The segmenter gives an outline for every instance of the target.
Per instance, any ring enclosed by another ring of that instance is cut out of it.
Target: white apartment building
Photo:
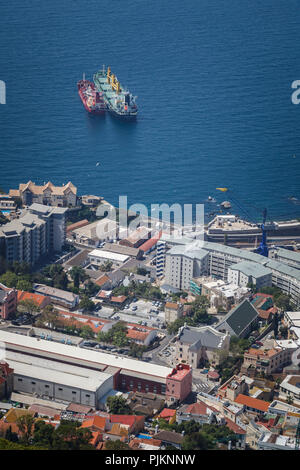
[[[272,273],[271,269],[265,267],[257,263],[249,261],[242,261],[244,262],[237,263],[229,267],[228,272],[228,282],[232,283],[241,287],[247,287],[249,283],[255,285],[258,289],[263,287],[267,287],[272,285]]]
[[[269,257],[279,262],[281,262],[297,269],[300,269],[300,252],[298,251],[291,250],[280,248],[274,248],[269,251]]]
[[[181,289],[189,289],[190,282],[193,277],[198,277],[207,275],[228,281],[228,276],[229,268],[238,263],[245,262],[250,262],[254,263],[258,266],[271,270],[272,276],[272,285],[279,287],[282,291],[291,296],[292,300],[296,306],[300,306],[300,270],[283,263],[267,258],[255,253],[215,243],[207,242],[191,241],[189,243],[178,245],[165,252],[165,261],[164,274],[166,283],[174,287]],[[269,272],[265,270],[262,278],[263,282],[269,282]]]

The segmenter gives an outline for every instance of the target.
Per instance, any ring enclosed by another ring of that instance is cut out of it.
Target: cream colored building
[[[34,203],[59,207],[74,207],[77,203],[77,188],[70,182],[61,186],[56,186],[49,182],[43,185],[39,186],[30,181],[28,183],[19,185],[19,189],[9,191],[9,196],[21,198],[23,204],[28,206]]]
[[[166,302],[164,312],[165,310],[165,322],[168,323],[172,323],[182,316],[183,312],[183,304],[180,303]]]
[[[206,360],[211,363],[218,364],[224,360],[228,355],[230,340],[230,336],[226,333],[221,333],[209,326],[199,327],[201,328],[187,326],[183,326],[179,330],[175,346],[176,362],[185,362],[194,368],[198,368],[201,361]]]

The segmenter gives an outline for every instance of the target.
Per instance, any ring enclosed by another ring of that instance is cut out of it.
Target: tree
[[[111,269],[113,265],[114,264],[110,261],[107,261],[100,266],[100,271],[104,272],[108,272],[112,270]]]
[[[130,448],[128,444],[119,440],[114,440],[116,441],[110,440],[109,440],[105,442],[105,449],[108,450],[129,450]]]
[[[85,339],[90,339],[95,337],[95,335],[92,329],[89,325],[85,325],[81,327],[80,332],[80,336]]]
[[[181,445],[182,450],[204,450],[212,449],[216,448],[212,441],[207,439],[201,432],[197,432],[190,435],[185,435]]]
[[[273,323],[272,321],[273,325],[274,337],[277,338],[278,334],[278,325],[279,321],[278,320],[278,315],[276,312],[273,317]]]
[[[146,350],[147,349],[146,346],[140,345],[136,344],[138,343],[131,342],[130,345],[130,349],[128,354],[131,356],[138,358],[142,358],[143,354]]]
[[[277,296],[276,302],[275,300],[276,305],[280,310],[285,311],[289,310],[290,304],[290,300],[289,296],[285,294],[281,294],[278,298]]]
[[[25,444],[29,444],[30,440],[32,436],[34,424],[34,417],[30,414],[26,414],[17,418],[16,423],[20,433],[22,435],[22,439]]]
[[[5,272],[0,278],[0,283],[1,283],[10,288],[16,287],[17,285],[18,280],[19,280],[17,275],[14,272],[10,271]]]
[[[71,277],[73,280],[73,284],[75,288],[79,289],[80,283],[81,282],[85,281],[89,276],[85,273],[84,269],[80,266],[73,266],[69,273]]]
[[[68,278],[65,272],[63,271],[61,272],[56,274],[53,278],[53,285],[54,287],[59,289],[66,290],[68,286]]]
[[[92,450],[95,448],[89,444],[92,437],[92,432],[88,429],[79,428],[78,425],[79,423],[67,421],[61,421],[59,427],[53,432],[52,450]]]
[[[32,292],[32,282],[28,281],[25,279],[21,279],[19,280],[18,281],[16,287],[19,290],[28,292]]]
[[[37,445],[38,446],[47,447],[51,448],[52,446],[54,430],[53,426],[50,424],[45,423],[45,421],[39,420],[41,421],[36,421],[34,428],[33,438],[32,440],[33,444]]]
[[[60,322],[60,319],[58,311],[54,309],[54,308],[51,303],[50,305],[49,303],[43,310],[39,318],[37,323],[38,325],[47,327],[51,329],[55,329],[59,326]]]
[[[18,437],[17,433],[13,432],[12,433],[11,427],[11,425],[6,431],[5,435],[5,439],[7,439],[9,441],[14,442],[18,442]]]
[[[97,294],[99,290],[99,288],[95,283],[90,280],[86,283],[85,288],[85,293],[88,297],[93,296]]]
[[[132,414],[132,412],[126,401],[126,399],[121,396],[109,396],[107,399],[106,404],[111,414],[115,414],[119,415],[126,414]]]
[[[85,312],[90,312],[94,311],[96,306],[94,302],[92,301],[85,295],[81,300],[79,304],[79,308],[83,310]]]
[[[40,311],[40,309],[38,305],[34,300],[30,299],[26,299],[19,302],[17,308],[18,313],[21,314],[27,313],[31,318]]]

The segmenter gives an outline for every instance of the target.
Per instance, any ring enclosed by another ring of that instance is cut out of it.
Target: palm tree
[[[70,275],[73,280],[74,287],[78,289],[80,284],[80,282],[82,282],[89,278],[89,276],[85,273],[84,269],[80,266],[74,266],[70,271]]]

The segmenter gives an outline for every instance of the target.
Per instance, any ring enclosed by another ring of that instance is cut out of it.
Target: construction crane
[[[266,233],[265,226],[267,215],[267,209],[265,208],[263,212],[263,222],[261,226],[262,232],[262,238],[261,242],[259,246],[254,252],[263,256],[268,257],[268,253],[267,238]]]
[[[254,250],[254,252],[266,257],[268,257],[268,250],[267,241],[266,228],[267,210],[266,207],[263,211],[263,221],[260,227],[261,227],[262,233],[262,239],[260,244],[258,248]],[[232,191],[229,190],[229,188],[215,188],[218,190],[222,192],[226,192],[228,195],[228,199],[234,203],[245,215],[248,220],[252,222],[254,222],[252,217],[249,212],[245,208],[239,201],[237,198],[232,195]]]

